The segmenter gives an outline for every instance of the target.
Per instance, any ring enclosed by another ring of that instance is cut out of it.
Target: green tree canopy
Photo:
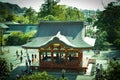
[[[106,71],[105,72],[105,76],[106,80],[119,80],[120,78],[119,74],[120,72],[120,63],[117,62],[119,61],[110,61],[108,65],[108,67]]]
[[[86,20],[85,19],[83,13],[78,9],[74,7],[69,7],[64,5],[60,5],[56,4],[59,3],[55,0],[45,0],[45,3],[43,4],[42,5],[39,12],[38,13],[38,17],[40,20],[44,20],[46,17],[47,16],[52,17],[53,15],[54,19],[53,17],[54,22],[56,20],[63,21],[67,21],[65,20],[70,21]]]
[[[114,6],[115,2],[111,2],[108,6],[109,7],[105,7],[107,8],[99,14],[97,22],[95,23],[101,32],[102,31],[106,31],[108,35],[107,38],[107,40],[111,43],[113,43],[113,45],[117,45],[118,41],[119,43],[118,39],[120,39],[120,35],[119,37],[120,33],[120,5],[115,5]],[[120,46],[119,44],[118,46]]]
[[[7,62],[5,59],[0,57],[0,80],[7,80],[9,76],[10,72]]]
[[[26,43],[29,39],[33,38],[36,32],[34,31],[32,31],[28,33],[24,34],[23,32],[19,31],[17,32],[12,32],[8,37],[6,44],[9,45],[22,45]]]
[[[55,76],[47,74],[47,72],[43,71],[45,72],[39,73],[35,73],[31,75],[27,76],[29,75],[25,76],[23,76],[18,80],[69,80],[66,78],[62,79],[64,78],[57,79]]]
[[[31,7],[29,8],[25,11],[24,17],[28,18],[30,24],[33,24],[38,23],[37,16],[37,14],[35,10]]]

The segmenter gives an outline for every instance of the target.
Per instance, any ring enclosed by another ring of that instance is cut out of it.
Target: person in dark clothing
[[[10,63],[10,70],[13,70],[13,65],[14,64]]]
[[[35,58],[36,60],[37,56],[35,53]]]
[[[34,55],[32,53],[32,62],[34,62]]]
[[[26,63],[26,67],[28,67],[28,63],[26,59],[25,65]]]
[[[29,66],[31,66],[31,60],[29,59],[28,58]]]
[[[23,54],[22,49],[21,51],[21,57]]]
[[[23,57],[21,55],[20,59],[21,64],[22,63]]]
[[[17,60],[19,56],[18,51],[19,50],[16,50],[16,54],[17,58],[16,58]]]

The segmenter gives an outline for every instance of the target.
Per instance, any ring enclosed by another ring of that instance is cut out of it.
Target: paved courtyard
[[[24,70],[26,69],[26,65],[25,61],[27,60],[27,56],[26,51],[25,49],[21,48],[21,46],[6,46],[8,47],[4,47],[4,53],[5,51],[4,55],[0,55],[0,57],[2,57],[6,58],[6,59],[9,65],[11,62],[13,65],[13,70],[11,71],[11,75],[9,79],[9,80],[13,80],[16,76],[16,74],[19,74],[20,75],[22,71],[20,70]],[[104,69],[108,68],[107,67],[107,60],[112,58],[114,55],[118,60],[120,57],[120,53],[119,55],[120,51],[119,50],[117,51],[113,50],[112,52],[111,50],[105,51],[101,51],[100,54],[99,54],[95,56],[93,51],[89,50],[91,51],[84,51],[84,58],[88,57],[89,58],[94,58],[96,59],[96,63],[98,63],[102,64]],[[80,73],[74,72],[66,72],[65,76],[68,77],[69,80],[93,80],[91,79],[95,77],[94,76],[88,75],[81,75]],[[38,57],[38,50],[27,50],[28,54],[29,52],[30,59],[32,58],[32,54],[35,55],[35,53]],[[16,55],[16,50],[18,50],[18,54],[21,55],[20,51],[22,50],[23,54],[22,57],[23,55],[23,60],[21,64],[19,57],[18,59]],[[59,78],[61,77],[61,73],[60,71],[58,72],[49,72],[47,73],[55,76]],[[37,63],[33,63],[34,65],[38,65],[40,63],[35,64]]]

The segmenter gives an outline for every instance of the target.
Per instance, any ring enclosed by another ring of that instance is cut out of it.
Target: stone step
[[[85,75],[90,75],[91,73],[92,68],[93,64],[89,64],[88,67],[88,68]]]

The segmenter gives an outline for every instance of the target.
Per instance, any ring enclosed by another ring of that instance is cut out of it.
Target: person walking
[[[21,57],[23,54],[22,49],[21,51]]]
[[[23,59],[22,55],[20,58],[20,62],[22,63]]]
[[[65,78],[65,74],[66,70],[64,69],[62,69],[62,78],[64,79]]]
[[[36,60],[37,56],[35,53],[35,58]]]
[[[29,59],[28,58],[29,66],[31,66],[31,60]]]
[[[95,76],[96,80],[99,80],[100,76],[100,66],[98,62],[96,65],[96,75]]]
[[[25,63],[27,68],[28,68],[28,61],[26,59]]]
[[[11,72],[13,69],[13,65],[14,64],[10,63],[10,68]]]
[[[32,62],[34,62],[34,55],[32,53]]]
[[[16,61],[19,57],[18,50],[16,50],[16,57],[17,55]]]

